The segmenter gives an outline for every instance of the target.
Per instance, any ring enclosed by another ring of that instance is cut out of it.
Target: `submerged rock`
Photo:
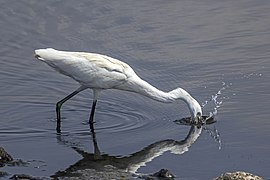
[[[21,174],[17,174],[13,175],[10,179],[15,180],[41,180],[44,178],[35,177],[29,176],[31,175]]]
[[[122,179],[129,179],[127,180],[137,179],[137,178],[133,176],[134,175],[130,173],[120,169],[118,169],[110,165],[106,165],[102,171],[100,171],[93,169],[81,169],[74,171],[70,172],[64,171],[60,172],[50,177],[54,179],[65,180],[90,180],[88,179],[98,180],[102,179],[103,180]]]
[[[228,172],[227,172],[216,178],[213,180],[263,180],[263,178],[259,176],[255,175],[254,175],[250,173],[239,171],[235,172],[232,173]]]
[[[7,176],[8,174],[8,173],[0,171],[0,178],[3,177]]]
[[[167,169],[161,169],[161,170],[151,175],[143,175],[139,176],[140,179],[151,180],[171,180],[175,178],[175,176]]]
[[[13,160],[12,156],[7,153],[4,149],[5,148],[0,147],[0,167],[2,167],[6,165],[8,163],[12,162]],[[0,171],[0,178],[3,177],[7,176],[8,174],[8,173]]]
[[[4,149],[5,148],[0,147],[0,167],[2,167],[7,163],[13,161],[13,160],[12,156],[7,153]]]
[[[166,178],[174,178],[175,176],[167,169],[161,169],[161,170],[153,174],[153,176],[157,177]]]

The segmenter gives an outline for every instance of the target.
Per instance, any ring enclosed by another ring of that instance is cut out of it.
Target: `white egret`
[[[145,96],[160,102],[169,103],[173,102],[178,99],[182,100],[187,104],[191,114],[192,119],[197,122],[201,120],[202,112],[201,106],[199,104],[188,92],[181,88],[177,88],[169,92],[164,92],[156,88],[140,78],[128,64],[113,58],[103,55],[94,53],[61,51],[50,48],[45,49],[39,49],[35,50],[35,57],[44,62],[59,72],[72,78],[80,83],[80,87],[70,94],[61,100],[56,104],[57,122],[57,131],[60,132],[60,122],[61,120],[60,111],[62,104],[80,92],[88,88],[93,89],[93,103],[90,116],[89,123],[93,125],[93,121],[96,104],[101,90],[110,89],[116,89],[134,92]]]

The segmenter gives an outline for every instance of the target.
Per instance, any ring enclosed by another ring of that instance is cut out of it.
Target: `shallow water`
[[[198,139],[180,155],[172,153],[168,149],[137,169],[136,173],[153,173],[164,167],[170,170],[180,179],[210,179],[226,171],[245,170],[269,178],[270,133],[269,108],[270,103],[270,28],[269,24],[270,14],[270,2],[266,0],[259,1],[251,0],[229,1],[158,1],[80,1],[22,1],[0,1],[0,24],[1,45],[0,50],[0,144],[15,158],[28,162],[26,166],[11,167],[7,166],[0,169],[11,174],[24,173],[41,177],[48,177],[60,170],[64,170],[82,158],[73,147],[79,148],[91,154],[94,150],[91,133],[87,124],[92,101],[92,92],[88,90],[79,94],[62,106],[62,136],[57,135],[55,131],[55,103],[78,87],[77,83],[71,79],[59,74],[46,65],[33,58],[33,49],[51,47],[63,50],[98,52],[123,60],[132,66],[139,76],[166,92],[179,86],[190,92],[203,106],[204,114],[216,113],[217,123],[207,126],[199,135]],[[190,127],[177,125],[173,121],[190,115],[184,103],[164,104],[131,93],[112,90],[102,91],[96,110],[95,119],[96,141],[101,152],[110,156],[124,157],[139,152],[153,144],[170,139],[180,141],[186,138]]]

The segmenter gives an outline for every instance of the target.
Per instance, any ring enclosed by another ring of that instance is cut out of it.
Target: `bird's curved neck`
[[[169,103],[173,102],[176,100],[180,99],[182,100],[187,104],[191,114],[192,118],[196,118],[196,117],[198,113],[202,114],[201,106],[199,104],[188,92],[181,88],[177,88],[169,92],[164,92],[158,89],[151,85],[147,82],[141,79],[137,76],[138,77],[133,77],[127,81],[123,84],[115,88],[117,88],[123,90],[134,92],[145,96],[160,102]]]
[[[158,89],[147,82],[143,80],[138,77],[131,79],[122,86],[123,87],[119,86],[119,90],[120,89],[137,93],[158,101],[166,103],[170,103],[175,101],[176,100],[180,99],[186,102],[186,103],[190,103],[193,99],[193,97],[187,92],[184,89],[180,88],[175,89],[169,92],[165,92]]]

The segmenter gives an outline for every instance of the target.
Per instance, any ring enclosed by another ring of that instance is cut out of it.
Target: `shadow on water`
[[[192,144],[198,139],[202,132],[202,130],[206,130],[205,126],[199,126],[191,125],[189,131],[187,135],[184,139],[180,140],[167,139],[155,142],[147,146],[141,150],[127,156],[113,156],[106,154],[101,153],[100,148],[99,150],[98,142],[94,128],[91,129],[92,141],[94,149],[93,153],[86,152],[75,146],[70,147],[83,157],[83,158],[63,171],[59,171],[50,177],[54,178],[77,177],[81,176],[84,170],[94,170],[94,172],[102,172],[104,179],[104,174],[108,173],[108,167],[113,167],[113,172],[116,176],[120,172],[125,172],[130,175],[134,175],[140,167],[144,166],[151,161],[156,158],[160,156],[164,153],[170,151],[171,153],[180,155],[188,151]],[[64,140],[62,134],[57,134],[57,140],[62,143],[66,145],[71,143],[65,140]],[[111,173],[110,178],[112,178],[115,176]],[[93,171],[91,171],[91,176],[93,175]]]

